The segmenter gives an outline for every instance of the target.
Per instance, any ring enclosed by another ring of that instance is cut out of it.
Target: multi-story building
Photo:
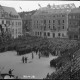
[[[2,6],[0,4],[0,32],[8,33],[11,34],[11,37],[16,38],[17,38],[17,37],[22,35],[22,21],[19,15],[14,8]]]
[[[80,37],[80,7],[79,8],[73,9],[72,9],[68,16],[68,27],[69,27],[68,31],[68,35],[70,39],[79,39]]]
[[[55,38],[53,37],[60,38],[68,38],[68,32],[70,24],[69,26],[69,24],[71,20],[69,19],[69,15],[72,13],[73,9],[77,9],[74,4],[67,4],[65,5],[54,5],[52,6],[48,5],[47,7],[43,7],[38,10],[32,17],[32,35],[37,36],[45,37],[50,38]]]
[[[35,10],[27,12],[20,12],[19,14],[22,19],[22,24],[23,30],[23,34],[29,33],[31,31],[31,27],[32,21],[31,16],[37,11]]]

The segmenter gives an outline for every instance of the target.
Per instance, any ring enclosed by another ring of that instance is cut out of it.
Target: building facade
[[[2,32],[10,34],[12,38],[19,38],[17,37],[22,36],[22,21],[19,15],[14,8],[2,6],[0,6],[0,32]]]
[[[71,31],[70,30],[71,26],[70,28],[71,25],[68,23],[72,22],[72,24],[73,24],[72,20],[69,18],[70,14],[71,16],[73,12],[72,11],[77,9],[74,4],[68,4],[64,5],[58,5],[54,7],[48,5],[47,7],[40,8],[32,17],[32,35],[37,36],[45,37],[50,38],[56,38],[54,37],[59,38],[70,38]],[[77,19],[76,22],[79,22]],[[77,11],[76,14],[74,15],[77,15]],[[75,36],[77,37],[76,34]],[[75,23],[75,20],[74,21]]]
[[[30,32],[31,30],[31,28],[32,24],[31,26],[32,22],[31,16],[37,11],[35,10],[27,12],[20,12],[19,14],[22,19],[23,34],[25,35],[25,34]]]
[[[71,10],[71,11],[68,16],[68,27],[69,25],[68,33],[69,39],[79,39],[80,37],[80,8],[78,8]]]

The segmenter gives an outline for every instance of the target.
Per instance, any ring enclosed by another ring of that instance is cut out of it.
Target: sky
[[[10,7],[16,8],[14,9],[18,12],[26,11],[30,11],[35,10],[41,8],[37,5],[40,4],[42,8],[43,7],[44,7],[48,5],[49,4],[51,5],[56,4],[54,5],[65,4],[74,3],[76,7],[79,7],[80,5],[80,1],[23,1],[19,0],[21,1],[17,0],[16,1],[14,0],[15,1],[11,0],[13,1],[8,0],[10,1],[6,0],[0,0],[0,5]]]

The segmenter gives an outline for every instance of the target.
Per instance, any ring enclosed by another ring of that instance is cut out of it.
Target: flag
[[[21,6],[20,9],[22,10]]]
[[[42,5],[38,4],[39,7],[42,7],[40,6]]]

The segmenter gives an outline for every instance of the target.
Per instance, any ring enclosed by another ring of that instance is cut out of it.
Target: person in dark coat
[[[17,75],[16,78],[17,79],[19,79]]]
[[[25,63],[27,63],[27,57],[25,57]]]
[[[49,72],[47,75],[47,78],[49,78]]]
[[[23,64],[24,63],[24,59],[25,59],[23,55],[22,60]]]
[[[11,68],[8,73],[9,73],[9,74],[11,78],[12,72],[14,69],[12,70]]]

